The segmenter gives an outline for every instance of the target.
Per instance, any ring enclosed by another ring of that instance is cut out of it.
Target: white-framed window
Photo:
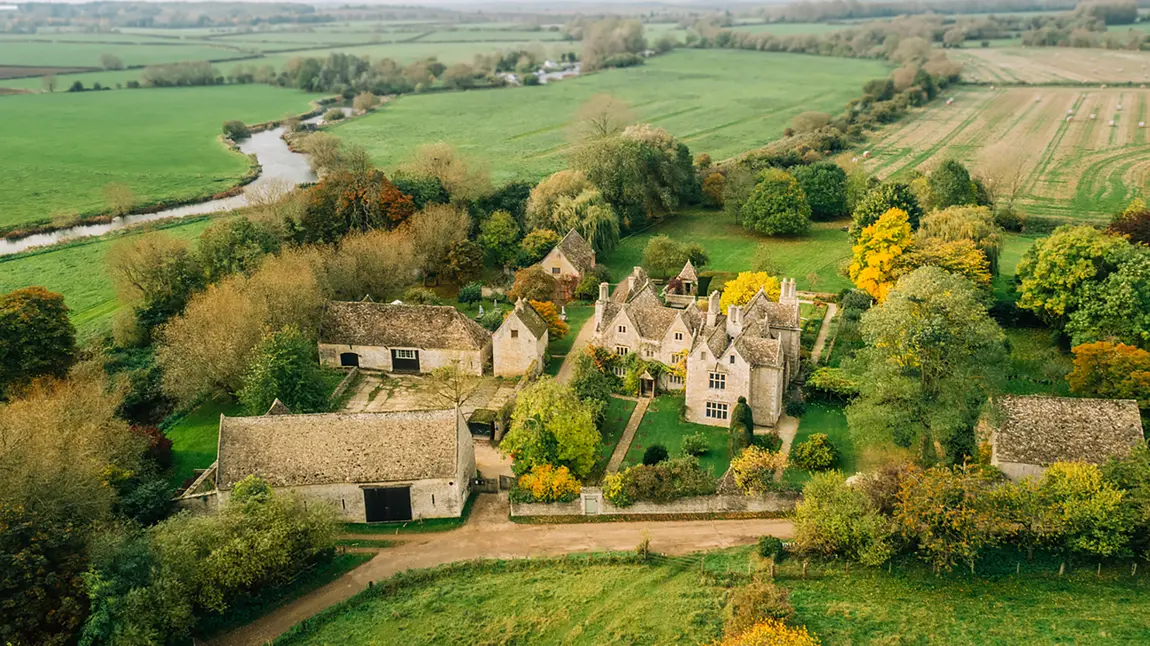
[[[674,387],[683,385],[683,378],[676,374],[668,374],[667,379],[668,385]]]
[[[616,366],[612,368],[614,375],[621,378],[625,376],[626,372],[624,368],[620,366]]]
[[[627,331],[627,329],[625,325],[621,325],[617,326],[617,332],[621,334],[625,334]]]
[[[683,333],[681,332],[675,332],[674,335],[674,340],[678,341],[682,341],[683,339]]]
[[[615,346],[615,353],[619,356],[624,356],[626,355],[631,351],[625,346]]]
[[[561,271],[559,267],[552,267],[551,269],[551,273],[556,275],[560,273],[560,271]]]
[[[394,351],[396,359],[417,359],[417,351],[409,349],[397,349]]]
[[[708,379],[709,388],[715,390],[725,390],[726,382],[726,375],[722,373],[710,372]]]
[[[705,402],[705,418],[724,420],[728,419],[728,404],[717,402]]]
[[[518,332],[520,332],[516,329],[512,329],[511,331],[510,329],[510,336],[513,340],[514,339],[518,338]]]

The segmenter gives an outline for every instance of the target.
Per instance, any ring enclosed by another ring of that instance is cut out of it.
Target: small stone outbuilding
[[[596,264],[596,256],[593,247],[573,228],[566,235],[538,264],[554,278],[562,282],[577,285],[582,277],[592,272]]]
[[[1136,401],[1038,396],[1006,396],[995,400],[980,424],[979,433],[981,439],[991,444],[991,465],[1000,469],[1009,479],[1017,481],[1030,476],[1040,476],[1050,464],[1061,461],[1074,461],[1101,464],[1110,458],[1126,454],[1138,443],[1144,441],[1140,412]]]
[[[457,366],[462,372],[482,376],[491,362],[492,344],[489,332],[453,307],[443,306],[374,303],[369,301],[353,302],[333,302],[328,303],[323,314],[319,336],[319,354],[322,365],[337,367],[352,367],[389,372],[428,373],[440,367]]]
[[[542,373],[549,338],[548,323],[521,297],[493,336],[492,344],[494,375],[502,377],[509,377]]]
[[[343,519],[353,522],[378,522],[461,516],[476,471],[473,441],[465,420],[457,409],[376,413],[273,414],[253,417],[221,417],[217,469],[217,484],[221,503],[225,502],[235,484],[249,475],[260,476],[277,490],[287,490],[334,507]]]

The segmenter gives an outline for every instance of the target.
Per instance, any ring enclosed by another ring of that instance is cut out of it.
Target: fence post
[[[809,561],[805,560],[804,559],[802,566],[802,578],[805,579],[807,578],[807,569]]]

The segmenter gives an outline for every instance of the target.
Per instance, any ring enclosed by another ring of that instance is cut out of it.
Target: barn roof
[[[457,471],[458,439],[457,412],[450,410],[344,414],[272,415],[252,417],[221,417],[219,438],[218,487],[226,491],[247,475],[258,475],[275,487],[351,483],[379,483],[456,477]]]
[[[328,303],[324,313],[319,338],[320,343],[367,346],[460,350],[482,350],[490,340],[490,333],[453,307],[424,305],[388,304],[365,302],[333,302]]]
[[[557,247],[571,263],[579,270],[580,274],[586,274],[594,269],[595,261],[595,255],[592,247],[575,229],[571,229],[558,244]]]
[[[1105,462],[1109,457],[1124,454],[1144,438],[1138,404],[1132,400],[1093,399],[1035,396],[1007,396],[998,399],[993,422],[997,424],[992,437],[995,457],[999,461],[1043,466],[1060,461]]]

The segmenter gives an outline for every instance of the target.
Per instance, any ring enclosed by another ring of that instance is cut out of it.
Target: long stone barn
[[[461,516],[476,469],[473,441],[464,418],[457,409],[371,413],[277,414],[278,410],[254,417],[221,417],[218,448],[217,485],[220,504],[225,502],[235,484],[251,474],[266,479],[274,489],[294,492],[308,499],[333,506],[342,518],[351,522],[385,522]]]

